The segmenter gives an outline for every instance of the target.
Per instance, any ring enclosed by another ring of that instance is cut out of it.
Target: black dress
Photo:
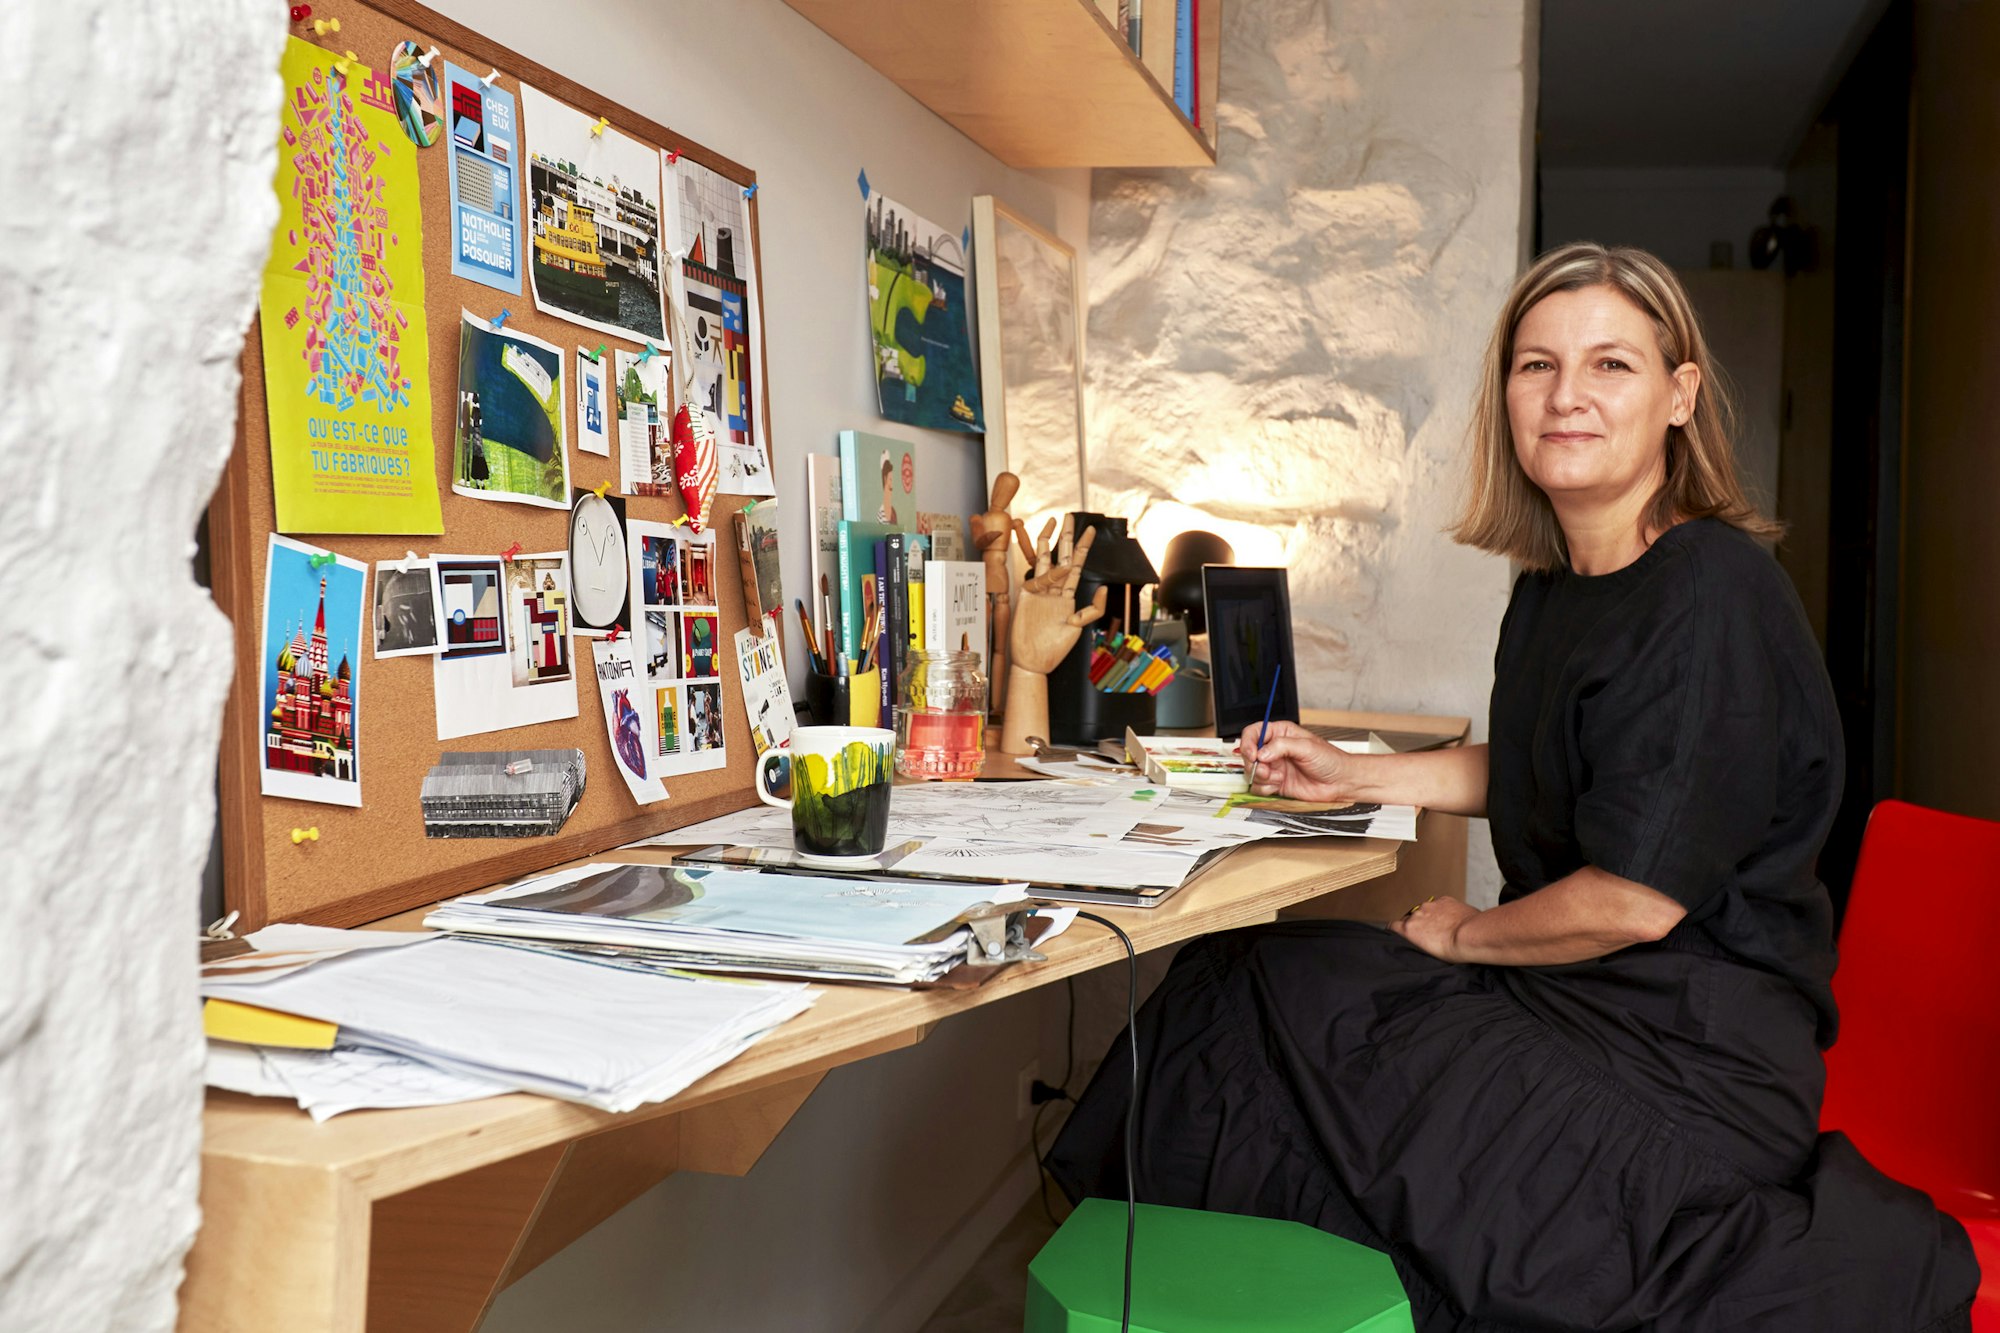
[[[1659,889],[1688,909],[1666,940],[1567,967],[1500,967],[1441,963],[1379,926],[1300,921],[1212,936],[1185,949],[1140,1016],[1139,1198],[1150,1202],[1302,1220],[1391,1254],[1424,1333],[1561,1329],[1896,1333],[1967,1328],[1978,1272],[1963,1230],[1921,1194],[1876,1173],[1841,1134],[1817,1134],[1825,1046],[1835,1035],[1830,907],[1813,865],[1840,797],[1840,726],[1819,654],[1790,585],[1770,557],[1739,531],[1707,519],[1671,528],[1635,563],[1608,576],[1523,575],[1502,626],[1490,716],[1489,816],[1507,902],[1590,864]],[[1070,1196],[1123,1196],[1122,1134],[1130,1077],[1122,1051],[1104,1063],[1052,1151],[1050,1168]]]

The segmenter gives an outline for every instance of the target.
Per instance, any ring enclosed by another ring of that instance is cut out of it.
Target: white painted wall
[[[210,783],[231,662],[228,626],[190,575],[194,529],[231,446],[240,349],[277,208],[272,193],[283,8],[266,0],[189,0],[157,6],[73,0],[0,6],[0,455],[8,460],[9,485],[0,488],[0,563],[15,574],[0,651],[0,985],[0,1329],[159,1331],[173,1326],[181,1259],[196,1229],[201,1060],[190,921],[215,811]]]
[[[584,1310],[593,1329],[882,1330],[913,1329],[1029,1193],[1025,1127],[1013,1119],[1016,1072],[1040,1053],[1040,1008],[1061,998],[1041,995],[983,1019],[943,1024],[919,1050],[835,1072],[747,1180],[676,1176],[500,1297],[484,1327],[498,1333],[578,1326]],[[1083,250],[1089,212],[1088,172],[1023,173],[1004,167],[778,0],[572,0],[553,11],[540,0],[430,0],[443,13],[757,171],[774,463],[787,497],[782,578],[794,590],[806,584],[805,453],[832,451],[843,427],[910,436],[876,416],[866,332],[860,170],[875,187],[948,227],[969,222],[971,196],[989,192]],[[982,438],[952,435],[973,489],[984,474]]]
[[[1463,471],[1463,438],[1482,348],[1523,253],[1523,151],[1533,118],[1532,7],[1518,0],[1263,0],[1224,10],[1219,164],[1212,172],[1100,172],[1094,184],[1090,244],[1091,483],[1097,507],[1139,519],[1148,547],[1163,546],[1174,528],[1224,523],[1243,563],[1277,559],[1290,567],[1301,705],[1469,714],[1482,737],[1495,638],[1511,582],[1505,562],[1456,545],[1440,531],[1453,518]],[[1490,902],[1499,885],[1482,829],[1473,833],[1470,893]]]
[[[1593,240],[1608,245],[1634,245],[1654,252],[1671,267],[1684,270],[1709,267],[1711,241],[1725,241],[1731,244],[1735,266],[1748,268],[1748,244],[1753,231],[1766,223],[1770,203],[1785,192],[1784,172],[1776,168],[1600,169],[1544,169],[1540,173],[1541,249],[1576,240]]]

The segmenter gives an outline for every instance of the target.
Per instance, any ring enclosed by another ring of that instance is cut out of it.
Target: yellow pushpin
[[[341,30],[340,20],[334,19],[314,20],[312,26],[316,35],[323,36],[330,32],[337,33]]]
[[[350,50],[345,52],[343,56],[333,62],[335,69],[345,78],[348,74],[352,63],[358,62],[358,57],[354,51]]]
[[[600,500],[604,499],[612,484],[608,481],[592,488],[593,494]]]
[[[301,828],[295,827],[291,832],[291,839],[295,846],[308,840],[317,841],[320,836],[318,828],[314,826],[309,828]]]
[[[595,137],[599,136],[608,126],[608,117],[600,116],[590,130],[591,135]]]

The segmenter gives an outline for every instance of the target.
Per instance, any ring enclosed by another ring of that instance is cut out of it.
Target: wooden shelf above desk
[[[1096,167],[1206,167],[1216,160],[1211,130],[1196,129],[1090,0],[786,0],[791,7],[997,158],[1015,168]],[[1204,43],[1204,57],[1219,44]]]

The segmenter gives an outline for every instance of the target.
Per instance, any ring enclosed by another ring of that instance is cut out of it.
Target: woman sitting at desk
[[[1473,497],[1455,535],[1523,566],[1499,634],[1487,745],[1415,755],[1348,756],[1289,723],[1242,738],[1256,791],[1321,800],[1398,802],[1488,819],[1505,886],[1493,910],[1432,900],[1390,927],[1303,920],[1212,937],[1185,950],[1140,1017],[1139,1197],[1149,1202],[1298,1219],[1390,1253],[1423,1330],[1965,1330],[1978,1272],[1962,1229],[1922,1195],[1876,1173],[1841,1134],[1817,1136],[1825,1048],[1834,1038],[1832,910],[1813,869],[1840,797],[1841,727],[1821,658],[1790,583],[1754,538],[1775,534],[1740,489],[1708,350],[1682,287],[1652,255],[1579,243],[1545,254],[1513,289],[1488,349],[1475,421]],[[1050,1166],[1072,1196],[1124,1194],[1121,1146],[1130,1068],[1108,1058],[1059,1141]]]

